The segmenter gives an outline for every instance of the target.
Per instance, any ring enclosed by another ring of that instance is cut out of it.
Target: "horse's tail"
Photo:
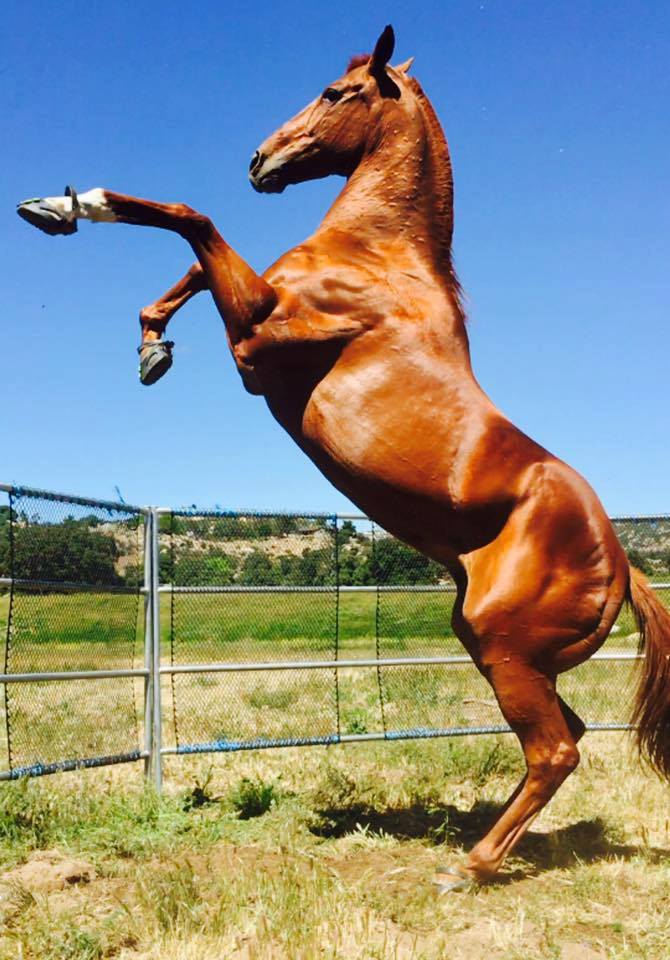
[[[637,742],[641,752],[661,776],[670,780],[670,613],[655,594],[644,575],[631,565],[628,596],[639,630],[639,649],[645,653],[632,719],[637,728]]]

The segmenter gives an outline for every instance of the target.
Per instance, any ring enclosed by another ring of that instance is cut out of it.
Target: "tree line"
[[[206,524],[208,547],[199,551],[183,539],[171,543],[166,536],[160,554],[161,582],[184,586],[241,585],[331,586],[337,583],[362,586],[379,584],[400,585],[436,584],[445,577],[445,569],[394,538],[382,534],[374,538],[358,530],[351,521],[345,521],[336,533],[328,518],[264,517],[195,518],[195,525]],[[100,531],[97,517],[69,518],[54,524],[32,522],[22,517],[14,524],[13,541],[14,574],[17,578],[114,586],[126,585],[136,587],[144,579],[141,562],[125,563],[119,543],[110,531]],[[646,553],[630,546],[627,552],[631,563],[650,576],[670,571],[670,553]],[[316,547],[306,546],[300,554],[278,552],[276,539],[288,534],[310,535],[320,530],[331,533],[325,544],[322,537]],[[10,577],[10,507],[0,508],[0,576]],[[193,517],[166,517],[172,532],[195,531]],[[227,540],[250,539],[255,546],[247,553],[225,548]],[[264,547],[263,540],[273,539],[272,550]],[[217,542],[214,535],[225,533]]]
[[[138,571],[129,569],[124,576],[118,571],[118,563],[122,555],[119,545],[113,536],[94,529],[100,524],[96,517],[79,519],[68,518],[58,523],[49,524],[29,522],[22,518],[15,522],[11,541],[9,506],[0,508],[0,576],[9,577],[12,571],[17,579],[82,583],[108,586],[137,585]]]

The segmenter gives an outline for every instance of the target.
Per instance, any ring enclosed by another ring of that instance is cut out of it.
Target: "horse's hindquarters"
[[[534,663],[551,674],[565,671],[589,658],[606,639],[623,603],[628,583],[628,562],[604,510],[586,481],[558,460],[536,465],[523,498],[517,503],[503,531],[493,542],[463,559],[468,581],[461,614],[478,652],[478,659],[484,664],[508,657]]]

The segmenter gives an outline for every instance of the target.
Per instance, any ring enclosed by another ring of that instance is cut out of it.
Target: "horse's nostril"
[[[250,172],[252,172],[257,169],[261,166],[265,158],[261,152],[257,150],[254,154],[251,160],[249,168]]]

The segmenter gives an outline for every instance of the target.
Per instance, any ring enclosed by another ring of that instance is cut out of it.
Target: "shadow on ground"
[[[467,849],[474,845],[494,823],[500,811],[497,805],[487,802],[479,802],[466,812],[451,805],[435,807],[418,804],[403,808],[393,808],[380,811],[363,805],[319,810],[321,823],[311,828],[314,834],[327,838],[338,838],[362,829],[375,833],[383,833],[401,840],[423,839],[435,845],[444,843],[461,845]],[[581,821],[547,833],[528,833],[519,843],[514,855],[523,858],[536,872],[615,858],[626,859],[641,858],[652,864],[670,860],[670,850],[620,842],[613,837],[606,821],[596,818]]]

